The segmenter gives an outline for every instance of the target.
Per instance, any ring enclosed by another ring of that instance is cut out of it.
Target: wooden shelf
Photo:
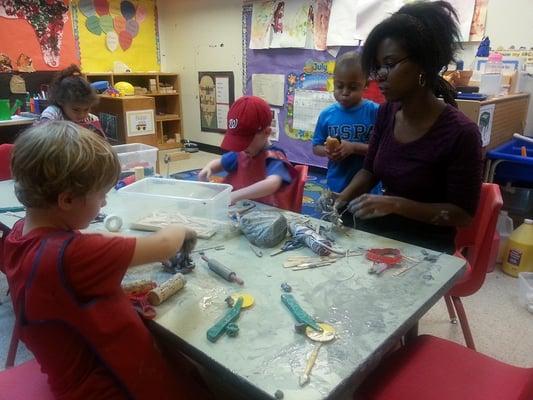
[[[165,121],[180,120],[180,119],[179,115],[175,114],[166,114],[162,115],[156,115],[155,119],[157,120],[155,121]]]
[[[150,108],[154,110],[156,130],[155,136],[150,138],[159,149],[169,149],[181,147],[181,142],[183,138],[181,117],[181,101],[179,77],[176,73],[160,72],[145,72],[117,73],[97,71],[93,73],[85,71],[84,75],[90,82],[98,80],[107,80],[112,86],[119,81],[126,81],[132,84],[153,91],[134,96],[117,97],[101,96],[101,103],[105,103],[105,107],[97,107],[99,112],[111,114],[116,116],[123,115],[117,120],[120,136],[119,140],[128,143],[139,141],[146,143],[145,138],[137,136],[127,137],[125,133],[125,107],[120,108],[123,104],[128,104],[128,110],[140,110]],[[164,87],[169,87],[177,92],[174,93],[159,92]],[[166,138],[175,139],[175,143],[169,143],[165,141]],[[152,102],[149,106],[145,101]]]
[[[151,96],[176,96],[180,94],[176,92],[177,93],[147,93],[144,95]]]
[[[157,144],[157,147],[161,150],[175,149],[181,147],[181,144],[177,142],[173,143],[161,143]]]

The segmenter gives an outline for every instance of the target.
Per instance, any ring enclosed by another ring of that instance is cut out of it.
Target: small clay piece
[[[296,323],[294,326],[295,332],[299,334],[304,334],[306,330],[307,326],[305,323]]]
[[[281,284],[281,288],[283,291],[288,293],[292,291],[292,288],[288,283],[284,282]]]
[[[341,143],[339,139],[340,138],[329,136],[328,136],[324,145],[325,145],[326,148],[330,153],[334,151],[339,147]]]
[[[235,337],[238,335],[239,329],[238,325],[234,323],[229,323],[226,328],[226,332],[229,337]]]
[[[165,271],[174,274],[178,272],[184,274],[190,273],[195,267],[195,265],[191,258],[189,253],[181,252],[177,252],[175,256],[171,258],[167,261],[162,262],[164,272]]]
[[[230,308],[234,306],[235,301],[234,300],[231,296],[229,296],[225,298],[225,301]]]
[[[275,399],[280,400],[284,398],[284,394],[281,390],[277,390],[274,395]]]

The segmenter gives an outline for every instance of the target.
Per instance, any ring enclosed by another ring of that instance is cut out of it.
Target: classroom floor
[[[518,305],[518,283],[517,279],[507,276],[498,269],[488,274],[484,286],[475,294],[462,300],[463,301],[478,351],[502,361],[518,366],[533,367],[533,334],[533,315]],[[420,321],[420,333],[427,333],[463,344],[464,340],[460,326],[450,324],[444,300],[440,300]],[[10,298],[6,295],[7,285],[4,274],[0,274],[0,370],[3,369],[6,357],[14,319]],[[200,168],[218,155],[201,152],[191,154],[191,158],[170,163],[169,174]],[[21,343],[17,355],[17,364],[32,358],[30,354]],[[165,175],[165,170],[161,167],[160,172]]]

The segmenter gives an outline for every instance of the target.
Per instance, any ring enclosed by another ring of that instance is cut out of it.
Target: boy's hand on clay
[[[347,157],[352,154],[354,154],[354,148],[353,143],[349,142],[350,141],[343,140],[337,148],[331,153],[331,157],[330,158],[335,161],[341,161],[345,159]]]
[[[185,228],[185,237],[180,251],[187,254],[191,253],[195,247],[197,242],[197,235],[196,231],[193,230],[188,228]]]
[[[199,172],[198,177],[199,181],[202,181],[207,182],[210,180],[212,173],[211,168],[210,168],[206,166]]]

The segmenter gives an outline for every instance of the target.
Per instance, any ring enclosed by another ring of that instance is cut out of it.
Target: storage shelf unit
[[[157,72],[151,73],[139,73],[141,72],[126,73],[86,72],[84,75],[89,82],[102,81],[107,81],[112,85],[121,81],[130,82],[133,86],[142,87],[148,91],[145,93],[139,93],[137,97],[147,97],[153,99],[156,128],[156,145],[161,149],[168,149],[182,147],[183,136],[181,118],[181,102],[179,78],[178,74],[172,73]],[[105,103],[97,107],[99,112],[106,112],[105,107]],[[125,96],[117,99],[126,99],[129,97]]]

